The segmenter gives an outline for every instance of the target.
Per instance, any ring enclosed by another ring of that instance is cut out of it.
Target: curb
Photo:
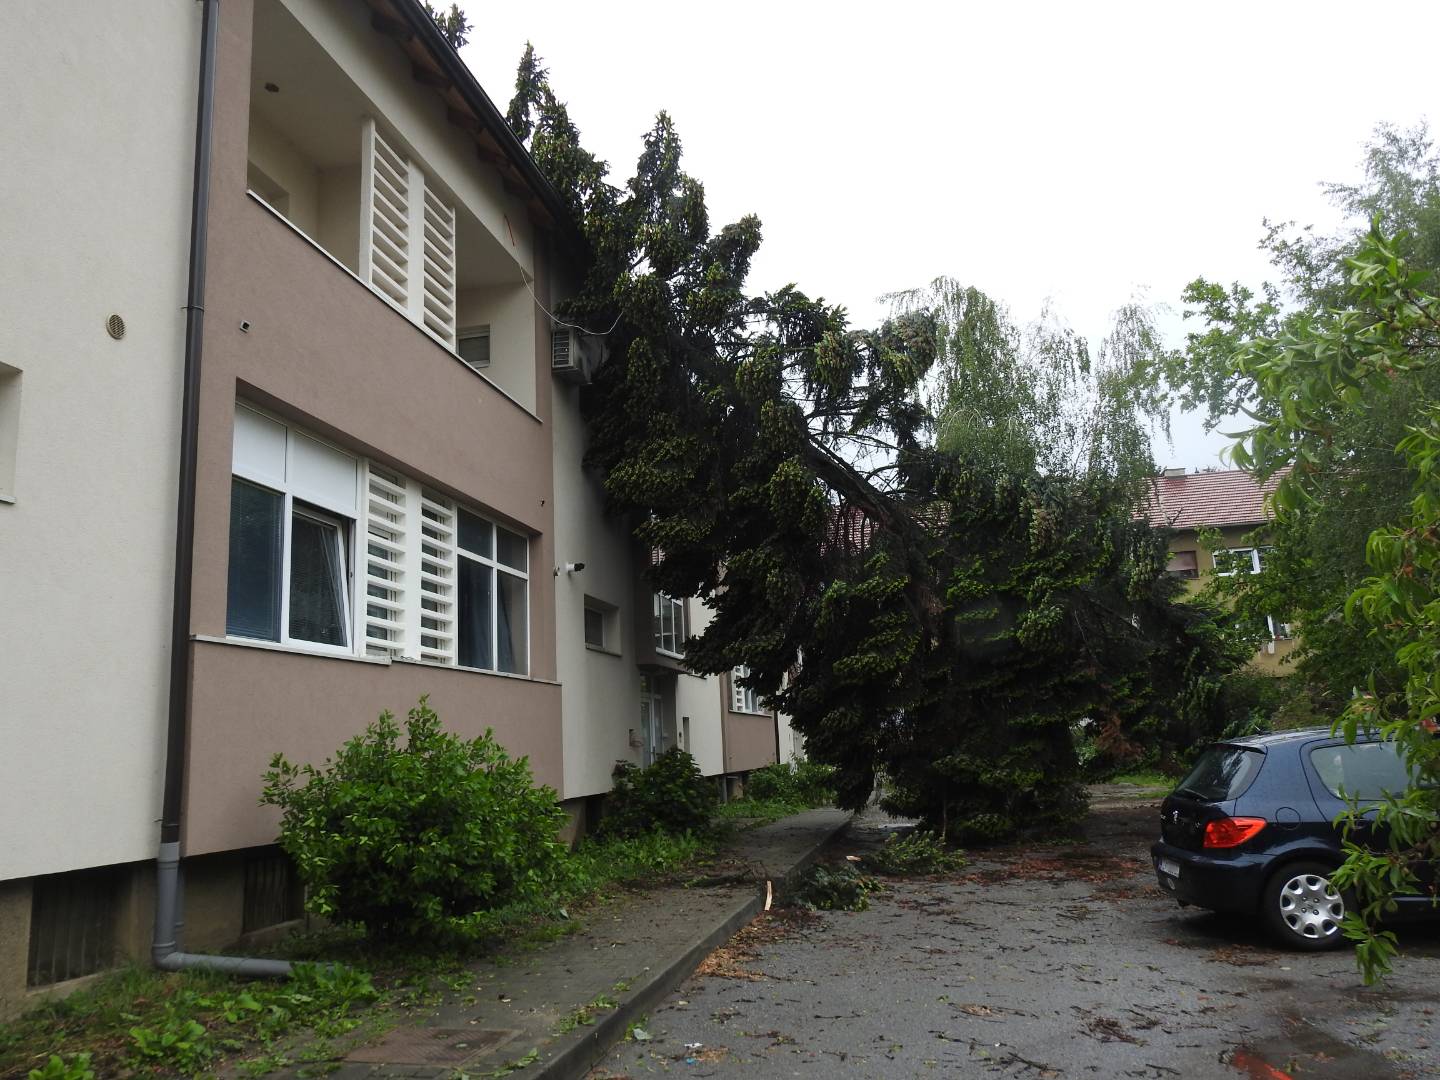
[[[763,887],[752,897],[737,904],[720,924],[696,940],[680,954],[650,972],[615,1009],[609,1010],[591,1026],[562,1041],[553,1054],[533,1071],[518,1070],[516,1080],[579,1080],[617,1043],[623,1039],[631,1024],[639,1017],[646,1014],[691,975],[708,954],[727,941],[761,912],[764,906]],[[769,880],[777,896],[789,878],[809,867],[818,856],[820,851],[854,821],[852,813],[817,841],[783,872],[778,872]]]

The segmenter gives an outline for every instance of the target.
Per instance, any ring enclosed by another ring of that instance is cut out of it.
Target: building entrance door
[[[655,681],[647,676],[641,679],[641,699],[640,704],[641,714],[642,764],[648,767],[664,752],[664,704],[662,696],[656,692],[657,688]]]

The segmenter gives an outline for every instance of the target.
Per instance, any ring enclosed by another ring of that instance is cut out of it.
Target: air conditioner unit
[[[553,329],[552,334],[552,372],[567,381],[578,383],[589,383],[604,356],[604,347],[598,338],[568,327]]]

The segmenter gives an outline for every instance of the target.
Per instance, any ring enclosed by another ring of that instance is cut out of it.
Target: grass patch
[[[745,798],[718,805],[715,812],[715,819],[722,824],[743,824],[753,826],[767,824],[811,808],[807,805],[793,800]]]
[[[382,996],[367,974],[344,968],[330,970],[301,964],[292,978],[281,982],[248,982],[209,972],[164,973],[139,967],[124,968],[65,999],[43,1005],[0,1029],[0,1078],[27,1078],[34,1069],[43,1077],[78,1078],[85,1074],[73,1065],[86,1053],[96,1076],[170,1077],[204,1075],[223,1057],[269,1048],[299,1026],[326,1040],[359,1027],[358,1014]],[[54,1055],[71,1071],[61,1071],[49,1061]]]
[[[1172,789],[1178,782],[1178,777],[1170,776],[1154,770],[1140,770],[1119,774],[1108,779],[1103,783],[1133,785],[1148,788],[1163,788],[1167,790]]]

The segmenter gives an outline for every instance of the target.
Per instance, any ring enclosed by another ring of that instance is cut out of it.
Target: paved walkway
[[[586,912],[582,931],[537,949],[483,960],[472,965],[473,988],[451,995],[419,1026],[399,1027],[367,1045],[347,1047],[343,1063],[328,1075],[336,1080],[505,1076],[518,1080],[580,1077],[714,950],[763,909],[768,888],[778,892],[787,877],[808,865],[823,846],[849,822],[850,813],[827,809],[811,811],[741,833],[724,851],[708,887],[667,886],[631,894]],[[300,1076],[298,1069],[278,1075]]]

